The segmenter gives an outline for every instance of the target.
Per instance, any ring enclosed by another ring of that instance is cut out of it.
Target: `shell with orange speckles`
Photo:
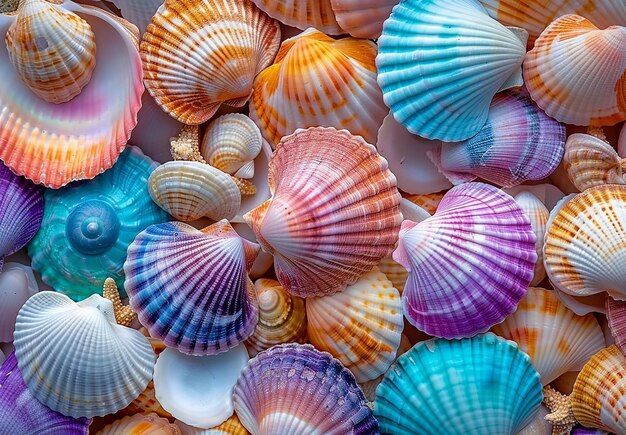
[[[527,53],[523,66],[524,82],[533,100],[550,116],[564,123],[587,126],[600,126],[613,125],[626,119],[626,28],[622,26],[614,26],[601,30],[586,18],[576,15],[565,15],[554,21],[538,38],[533,49]]]
[[[206,0],[182,1],[178,0],[167,0],[157,11],[144,34],[140,49],[144,67],[146,88],[164,110],[179,121],[188,124],[200,124],[210,119],[222,104],[234,107],[242,107],[250,97],[255,76],[272,62],[280,44],[280,31],[279,24],[262,12],[251,1]]]
[[[592,314],[578,316],[565,307],[553,291],[540,288],[531,287],[524,298],[519,304],[516,311],[505,319],[502,323],[493,327],[492,331],[505,338],[516,342],[521,350],[528,354],[535,369],[539,372],[542,384],[546,385],[561,375],[569,371],[578,371],[597,352],[605,347],[604,336],[598,322]]]
[[[555,287],[564,292],[576,296],[588,296],[605,291],[616,300],[626,300],[626,186],[618,185],[603,185],[590,188],[577,195],[562,206],[549,221],[544,246],[544,263],[548,277]]]
[[[327,34],[336,35],[344,33],[337,22],[331,6],[331,0],[250,0],[270,16],[289,26],[295,27],[303,30],[309,27],[313,27]]]
[[[335,40],[312,28],[299,35],[284,41],[273,65],[264,70],[256,79],[250,107],[250,117],[256,122],[265,138],[274,146],[282,137],[293,133],[296,129],[321,126],[348,130],[354,135],[360,135],[369,143],[375,143],[378,131],[388,111],[383,102],[382,93],[376,81],[375,57],[377,52],[376,45],[370,41],[351,38]]]
[[[162,418],[153,413],[148,414],[136,414],[132,416],[127,416],[117,420],[101,429],[96,435],[181,435],[181,431],[176,424],[171,424],[166,418]]]
[[[326,351],[341,361],[343,365],[351,371],[358,382],[366,382],[376,378],[386,372],[395,359],[401,340],[403,325],[402,305],[399,292],[377,267],[341,292],[328,296],[307,299],[306,307],[308,322],[308,333],[310,342],[319,350]]]

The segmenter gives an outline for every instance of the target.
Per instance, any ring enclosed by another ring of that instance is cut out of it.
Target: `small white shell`
[[[13,333],[18,312],[25,302],[34,294],[38,292],[38,285],[32,270],[30,267],[16,263],[5,263],[0,276],[0,299],[2,302],[0,305],[0,342],[13,342]]]

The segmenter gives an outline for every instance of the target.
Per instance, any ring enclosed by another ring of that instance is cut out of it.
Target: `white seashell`
[[[254,176],[249,180],[256,188],[256,193],[252,195],[246,195],[242,196],[241,205],[236,215],[230,222],[244,223],[243,215],[267,201],[271,196],[268,180],[269,168],[269,164],[272,154],[272,149],[267,141],[264,140],[261,151],[254,161]]]
[[[546,227],[550,212],[545,205],[534,195],[528,191],[522,191],[513,197],[524,213],[529,219],[534,233],[536,237],[535,248],[537,255],[537,259],[535,264],[533,280],[529,283],[531,287],[539,284],[546,276],[543,260],[543,242],[546,231]]]
[[[538,184],[536,185],[519,185],[503,189],[503,191],[514,197],[521,192],[525,191],[530,193],[537,197],[546,207],[550,212],[555,206],[565,195],[559,188],[551,184]]]
[[[17,263],[5,263],[0,276],[0,309],[0,342],[12,342],[15,323],[19,310],[27,300],[39,290],[35,277],[31,268],[27,266]]]

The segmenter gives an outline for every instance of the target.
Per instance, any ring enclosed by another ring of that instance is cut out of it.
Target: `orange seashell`
[[[181,435],[181,431],[176,424],[170,424],[167,419],[158,417],[156,414],[151,413],[146,415],[142,414],[136,414],[131,416],[127,416],[116,420],[99,431],[96,435]]]
[[[289,26],[295,27],[303,30],[309,27],[313,27],[325,33],[335,35],[344,33],[337,22],[331,6],[331,0],[250,0],[270,16]]]
[[[176,420],[176,424],[180,427],[183,435],[247,435],[249,433],[241,423],[236,414],[233,414],[230,418],[218,426],[208,429],[202,429],[193,427]]]

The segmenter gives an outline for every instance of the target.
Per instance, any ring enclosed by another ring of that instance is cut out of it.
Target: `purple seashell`
[[[589,428],[581,426],[577,426],[572,430],[571,435],[605,435],[609,433],[601,429],[593,428]]]
[[[17,364],[17,360],[14,353],[10,354],[0,369],[0,433],[5,434],[69,435],[88,434],[91,419],[84,418],[76,419],[65,416],[45,406],[35,399],[29,391],[23,380]]]
[[[4,164],[0,161],[0,270],[2,270],[4,257],[16,252],[26,245],[34,236],[40,227],[43,216],[43,193],[42,188],[23,178],[12,173]]]
[[[362,435],[379,433],[379,427],[363,393],[350,371],[328,353],[316,350],[313,346],[292,343],[275,346],[259,353],[255,358],[251,359],[239,378],[233,392],[235,410],[242,424],[254,434],[321,433],[334,435],[355,434]]]
[[[530,222],[513,198],[496,187],[481,183],[467,183],[453,188],[443,198],[435,215],[419,223],[406,220],[402,223],[398,247],[392,257],[410,272],[402,296],[404,313],[408,320],[419,329],[431,335],[450,339],[468,337],[484,332],[513,312],[524,295],[532,278],[537,255],[534,248],[535,238]]]

